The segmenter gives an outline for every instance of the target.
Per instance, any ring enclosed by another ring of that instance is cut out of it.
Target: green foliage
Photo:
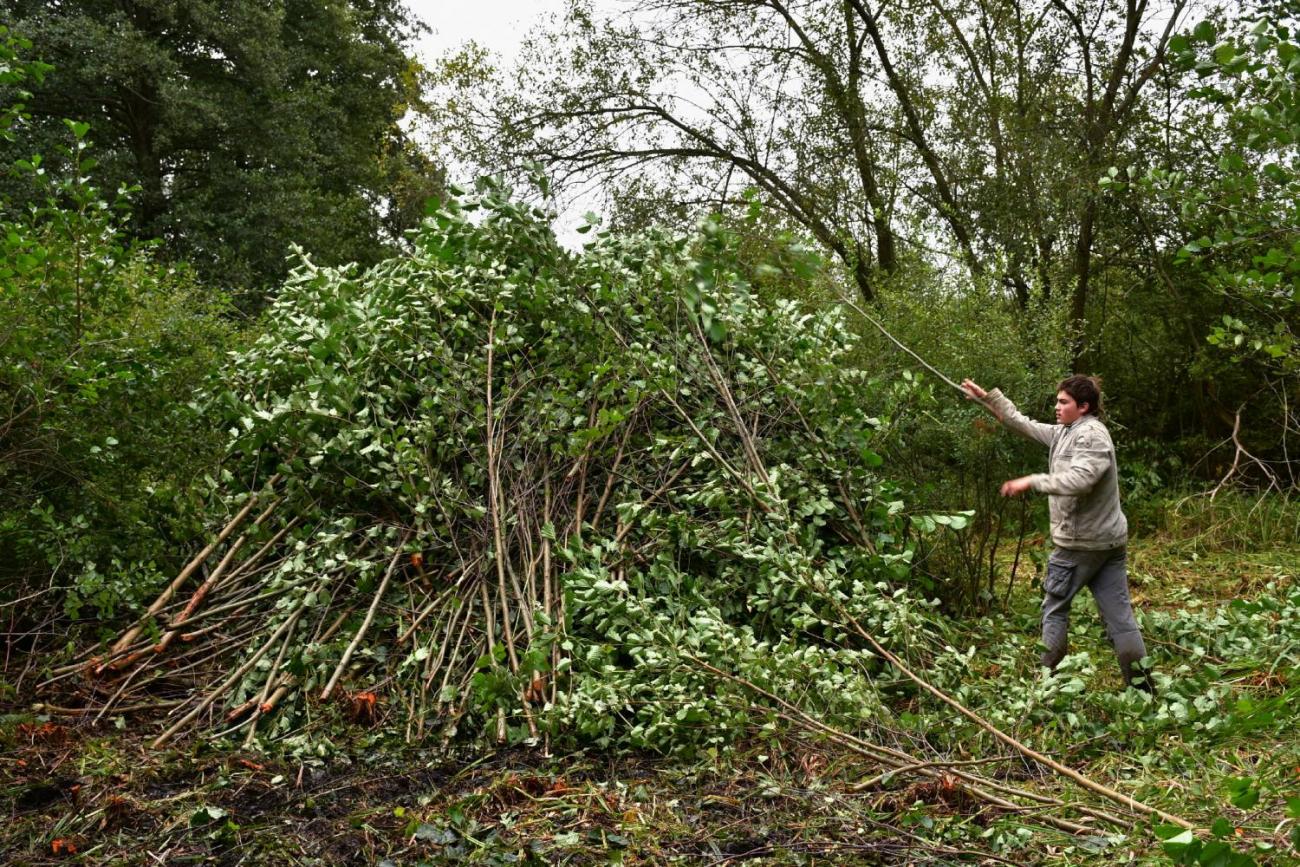
[[[86,124],[68,121],[60,155],[69,173],[50,173],[37,155],[19,165],[44,192],[20,218],[0,224],[0,400],[9,409],[0,434],[0,558],[6,575],[5,592],[19,595],[29,581],[47,580],[63,589],[67,613],[111,616],[123,602],[136,602],[170,570],[196,528],[195,481],[218,456],[220,442],[189,401],[217,364],[230,329],[218,319],[220,310],[184,270],[158,265],[148,248],[129,246],[121,234],[122,199],[110,203],[88,179],[94,167]]]
[[[1300,235],[1295,232],[1300,183],[1293,160],[1300,140],[1300,114],[1296,98],[1300,91],[1300,50],[1290,29],[1280,21],[1263,18],[1217,42],[1215,28],[1206,23],[1176,45],[1178,61],[1203,79],[1192,95],[1220,107],[1233,134],[1232,147],[1220,156],[1218,182],[1208,188],[1190,189],[1176,176],[1158,175],[1153,179],[1168,183],[1168,195],[1179,197],[1184,212],[1198,224],[1202,234],[1181,246],[1179,259],[1201,261],[1213,284],[1234,303],[1206,337],[1210,343],[1232,354],[1234,362],[1250,361],[1276,372],[1293,375],[1300,373],[1300,356],[1296,344],[1297,310],[1295,300],[1300,283]]]
[[[1296,337],[1300,322],[1300,233],[1296,232],[1300,183],[1295,161],[1300,132],[1300,117],[1295,108],[1300,90],[1300,52],[1289,22],[1263,11],[1225,26],[1206,21],[1170,41],[1172,66],[1188,79],[1188,122],[1208,125],[1217,139],[1212,161],[1202,165],[1190,160],[1156,165],[1144,170],[1112,168],[1099,183],[1124,198],[1132,209],[1164,214],[1165,236],[1174,242],[1169,251],[1153,251],[1155,272],[1182,304],[1169,311],[1168,323],[1176,325],[1155,344],[1182,343],[1193,379],[1187,390],[1205,431],[1240,429],[1240,442],[1260,459],[1241,468],[1242,475],[1253,484],[1295,487],[1285,440],[1295,423],[1294,404],[1300,385],[1300,359]],[[1214,468],[1221,474],[1232,464],[1231,454]],[[1181,377],[1165,376],[1163,380],[1176,387]]]
[[[1154,830],[1156,835],[1162,842],[1162,847],[1172,863],[1189,867],[1204,865],[1208,867],[1254,867],[1258,863],[1251,855],[1235,851],[1225,837],[1230,837],[1232,830],[1221,818],[1215,825],[1209,841],[1203,840],[1190,830],[1170,825],[1158,825]]]
[[[419,109],[422,70],[405,53],[414,26],[409,12],[398,2],[358,3],[347,0],[220,3],[174,2],[124,5],[106,0],[65,4],[20,0],[5,4],[9,25],[35,43],[40,56],[55,67],[42,82],[31,82],[33,120],[1,154],[6,163],[38,152],[52,160],[65,116],[91,123],[101,152],[100,177],[108,188],[139,184],[139,201],[124,229],[137,240],[160,239],[167,256],[193,265],[210,285],[258,292],[287,273],[290,246],[297,243],[326,263],[375,262],[422,216],[424,199],[441,193],[442,174],[398,126],[410,108]],[[8,213],[36,194],[21,182],[4,184]]]
[[[10,94],[0,109],[0,140],[11,141],[15,138],[15,126],[29,119],[24,101],[31,98],[31,93],[24,88],[30,83],[39,84],[51,69],[49,65],[25,56],[32,48],[31,41],[12,34],[7,26],[0,25],[0,91]]]
[[[495,623],[496,644],[483,641],[480,606],[470,636],[479,646],[466,658],[445,623],[455,604],[435,609],[413,652],[368,638],[362,683],[394,674],[410,688],[450,667],[436,702],[483,725],[505,712],[518,736],[525,733],[517,702],[531,672],[551,672],[561,687],[546,718],[555,731],[601,745],[618,743],[661,750],[723,747],[753,720],[740,688],[718,689],[694,658],[738,672],[782,694],[798,688],[827,714],[862,720],[872,713],[871,659],[850,640],[840,608],[850,611],[892,644],[919,649],[929,633],[924,608],[894,589],[912,555],[902,503],[881,473],[871,407],[888,398],[848,362],[854,334],[839,313],[804,314],[793,302],[761,303],[737,270],[734,237],[712,222],[690,237],[653,232],[619,237],[602,232],[578,255],[559,248],[544,218],[486,182],[477,196],[438,211],[414,241],[415,253],[364,271],[300,265],[268,309],[265,334],[231,361],[229,388],[215,403],[229,421],[233,475],[242,481],[284,472],[286,503],[260,531],[267,535],[294,515],[301,518],[261,586],[290,592],[270,622],[280,622],[295,604],[364,607],[402,527],[429,573],[452,576],[465,606],[483,602]],[[292,660],[305,691],[320,687],[347,639],[347,629],[330,643],[304,643]],[[555,565],[556,601],[542,595],[539,560],[546,544]],[[389,591],[398,608],[422,605],[419,583]],[[239,701],[269,675],[259,672],[231,701]],[[503,647],[510,623],[517,647]],[[507,492],[498,507],[491,486]]]

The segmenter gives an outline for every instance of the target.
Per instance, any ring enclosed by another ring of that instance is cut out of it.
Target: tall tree
[[[1157,154],[1141,153],[1139,143],[1157,121],[1151,108],[1150,85],[1166,64],[1170,38],[1183,21],[1187,0],[1128,0],[1122,5],[1094,0],[929,0],[912,10],[882,3],[874,12],[864,0],[852,0],[861,17],[895,29],[893,44],[878,36],[873,40],[890,88],[906,120],[906,133],[933,179],[937,211],[946,214],[962,206],[984,255],[1001,262],[1002,279],[1023,307],[1030,300],[1030,269],[1044,298],[1058,286],[1067,286],[1075,368],[1084,365],[1092,289],[1102,260],[1133,245],[1122,218],[1107,219],[1097,180],[1111,164],[1148,164]],[[954,243],[969,254],[970,242],[962,224],[949,218]],[[927,124],[916,119],[927,105],[933,119]],[[960,202],[949,190],[956,188],[963,192]]]
[[[30,98],[33,122],[9,155],[52,154],[66,116],[90,122],[101,159],[98,173],[105,184],[139,184],[133,231],[139,237],[162,239],[167,250],[196,264],[211,280],[234,287],[258,287],[279,278],[291,243],[297,243],[325,262],[372,261],[382,254],[385,242],[412,220],[407,199],[434,190],[441,179],[435,167],[406,137],[398,122],[419,97],[419,68],[407,57],[404,46],[416,26],[400,0],[236,0],[217,4],[200,0],[84,0],[74,3],[39,0],[1,0],[0,5],[15,31],[31,39],[39,56],[56,67]]]
[[[564,178],[590,175],[615,180],[634,168],[656,173],[683,197],[709,204],[733,200],[744,186],[757,186],[771,203],[811,234],[844,264],[867,300],[875,294],[874,270],[893,271],[900,261],[895,224],[899,185],[896,148],[882,134],[886,127],[872,103],[864,36],[847,2],[789,5],[782,1],[738,2],[731,0],[670,0],[651,4],[617,21],[599,19],[580,1],[572,5],[563,26],[529,44],[516,81],[489,99],[484,162],[501,165],[519,157],[544,160]]]
[[[864,298],[874,295],[877,272],[894,270],[901,255],[943,254],[945,267],[999,276],[1019,304],[1066,284],[1077,325],[1082,326],[1090,299],[1102,203],[1095,181],[1128,148],[1143,120],[1148,83],[1162,66],[1169,35],[1181,19],[1185,0],[1132,0],[1121,7],[1097,0],[930,0],[906,4],[860,0],[644,0],[616,19],[598,17],[586,0],[573,0],[563,25],[537,38],[508,91],[492,98],[497,164],[509,153],[548,161],[566,175],[653,176],[678,187],[680,200],[724,203],[741,183],[757,186],[771,203],[824,244],[852,273]]]
[[[1053,0],[1053,4],[1069,22],[1075,41],[1074,49],[1083,71],[1082,127],[1078,131],[1084,177],[1097,177],[1115,157],[1118,140],[1122,138],[1143,88],[1160,68],[1169,39],[1178,24],[1184,4],[1181,0],[1175,3],[1152,54],[1144,56],[1139,52],[1139,38],[1150,10],[1148,0],[1126,0],[1124,12],[1117,22],[1122,34],[1117,44],[1107,45],[1097,37],[1098,27],[1106,25],[1109,12],[1103,3],[1097,10],[1075,9],[1065,0]],[[1076,367],[1084,348],[1083,334],[1093,270],[1092,262],[1099,209],[1099,189],[1090,184],[1083,192],[1078,212],[1073,258],[1074,285],[1071,303],[1071,317],[1077,336]]]

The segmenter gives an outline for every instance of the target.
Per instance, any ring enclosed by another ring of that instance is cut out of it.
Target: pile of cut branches
[[[240,733],[246,742],[289,732],[312,700],[343,699],[354,717],[399,719],[412,739],[451,734],[468,722],[502,739],[565,731],[605,744],[616,740],[663,749],[726,741],[745,720],[670,655],[678,645],[726,661],[739,640],[757,666],[783,655],[817,663],[827,676],[813,690],[827,706],[859,717],[876,702],[844,673],[862,662],[831,600],[807,584],[808,572],[896,640],[924,641],[923,615],[883,590],[907,568],[901,504],[876,474],[880,459],[869,447],[880,421],[866,415],[868,383],[843,361],[851,336],[836,312],[808,316],[791,303],[761,304],[731,253],[732,239],[712,223],[690,236],[600,237],[579,255],[559,248],[543,217],[488,187],[481,198],[448,205],[415,239],[415,253],[363,272],[300,267],[272,305],[263,337],[231,361],[226,390],[210,403],[230,421],[231,451],[223,473],[220,530],[134,623],[94,657],[57,673],[92,672],[106,711],[150,693],[179,700],[157,744],[188,728]]]

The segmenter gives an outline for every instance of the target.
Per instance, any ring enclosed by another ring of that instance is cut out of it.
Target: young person
[[[1097,379],[1076,374],[1059,383],[1055,409],[1056,425],[1027,419],[997,388],[987,392],[968,378],[961,384],[969,399],[979,400],[1005,427],[1049,449],[1048,472],[1012,479],[1000,486],[1003,496],[1018,496],[1030,491],[1048,495],[1053,548],[1045,576],[1042,620],[1043,666],[1054,670],[1067,651],[1069,614],[1073,598],[1085,585],[1092,591],[1127,685],[1153,692],[1149,674],[1140,665],[1147,652],[1133,612],[1128,589],[1126,565],[1127,521],[1120,505],[1115,452],[1109,432],[1100,419],[1101,395]]]

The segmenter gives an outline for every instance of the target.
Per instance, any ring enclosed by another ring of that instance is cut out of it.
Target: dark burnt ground
[[[725,762],[585,754],[546,757],[536,748],[440,753],[386,743],[372,732],[354,731],[353,746],[322,756],[269,758],[191,740],[157,753],[148,748],[148,733],[134,720],[128,730],[20,715],[3,717],[4,756],[0,759],[0,806],[7,820],[0,832],[0,861],[7,864],[395,864],[862,864],[987,863],[979,855],[933,842],[944,822],[972,827],[968,805],[952,802],[941,789],[916,787],[857,794],[848,785],[863,772],[849,757],[797,742],[767,753],[739,751]]]

